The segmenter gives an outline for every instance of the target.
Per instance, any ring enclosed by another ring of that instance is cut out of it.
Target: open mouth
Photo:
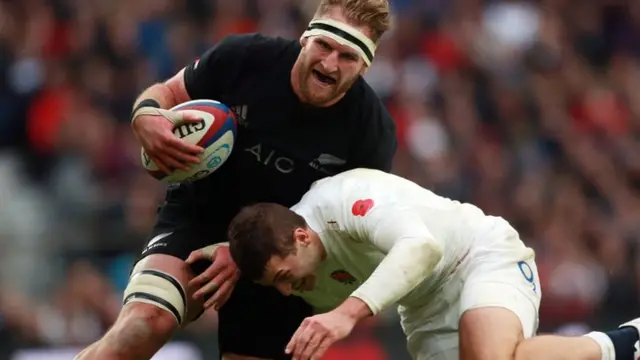
[[[333,78],[329,76],[325,75],[318,71],[314,69],[315,70],[312,70],[313,75],[315,76],[317,80],[326,85],[334,85],[336,82],[337,81]]]

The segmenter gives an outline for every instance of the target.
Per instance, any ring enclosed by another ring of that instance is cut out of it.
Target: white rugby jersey
[[[317,181],[292,210],[304,217],[311,229],[318,233],[327,253],[327,257],[318,268],[315,287],[312,291],[294,292],[320,311],[327,311],[336,307],[349,296],[360,297],[370,308],[374,314],[395,303],[408,307],[424,305],[437,295],[439,290],[469,251],[478,233],[484,232],[502,219],[486,215],[474,205],[461,203],[435,194],[406,179],[377,170],[365,169],[356,169]]]

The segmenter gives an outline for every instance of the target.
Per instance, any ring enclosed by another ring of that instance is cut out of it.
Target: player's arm
[[[183,69],[169,79],[162,83],[157,83],[144,90],[138,97],[134,103],[134,109],[138,108],[140,104],[144,101],[151,103],[152,100],[154,104],[149,104],[160,108],[167,109],[184,102],[191,100],[186,89],[184,79],[184,73],[185,69]]]
[[[238,35],[226,37],[215,46],[209,49],[197,60],[188,65],[172,77],[164,82],[154,84],[142,92],[134,104],[134,109],[142,102],[146,100],[153,100],[159,108],[167,109],[192,99],[207,98],[217,98],[223,93],[224,89],[232,84],[238,73],[248,47],[252,40],[249,36]]]
[[[353,292],[345,301],[332,311],[307,318],[303,321],[284,350],[288,354],[292,354],[294,359],[320,358],[327,348],[335,342],[348,336],[356,324],[364,318],[378,313],[401,299],[432,274],[434,269],[442,258],[443,246],[431,234],[421,220],[413,213],[402,208],[379,206],[372,202],[359,200],[354,203],[336,205],[337,213],[351,214],[340,223],[353,239],[346,239],[342,241],[369,241],[386,255],[368,279]]]
[[[210,49],[198,60],[189,65],[165,82],[153,85],[144,91],[135,102],[131,117],[133,132],[140,142],[147,155],[163,172],[170,174],[173,169],[189,169],[188,163],[198,163],[200,159],[196,156],[204,150],[200,147],[186,142],[173,135],[173,131],[175,126],[185,122],[198,122],[202,120],[196,114],[185,112],[174,112],[167,109],[191,99],[220,99],[225,90],[230,88],[243,62],[243,58],[248,44],[251,40],[245,36],[228,36],[216,46]]]
[[[434,237],[419,217],[411,212],[400,209],[379,207],[374,206],[368,213],[361,217],[354,218],[353,225],[354,236],[371,242],[387,255],[370,276],[351,296],[352,300],[347,300],[342,306],[347,308],[350,313],[359,318],[363,317],[365,305],[370,314],[376,314],[397,302],[410,292],[423,281],[430,276],[442,257],[444,245]]]

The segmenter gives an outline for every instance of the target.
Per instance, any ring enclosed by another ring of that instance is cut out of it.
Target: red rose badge
[[[374,201],[371,199],[365,199],[363,200],[359,200],[354,203],[352,207],[352,214],[355,216],[365,216],[368,212],[374,205]]]
[[[332,272],[330,276],[333,279],[341,283],[346,284],[352,284],[356,282],[356,278],[348,272],[344,270],[335,270],[337,271]]]

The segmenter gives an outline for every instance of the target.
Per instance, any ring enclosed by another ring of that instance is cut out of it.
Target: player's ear
[[[304,48],[307,44],[309,40],[308,37],[302,36],[299,41],[301,46]]]
[[[360,76],[364,76],[367,71],[368,71],[369,68],[370,67],[365,64],[362,67],[361,71],[360,69]]]
[[[297,243],[304,247],[310,245],[311,241],[311,239],[307,229],[303,228],[296,228],[294,231],[294,238]]]
[[[294,239],[294,241],[302,246],[308,246],[310,242],[309,236],[307,232],[304,228],[295,228],[293,235]]]

